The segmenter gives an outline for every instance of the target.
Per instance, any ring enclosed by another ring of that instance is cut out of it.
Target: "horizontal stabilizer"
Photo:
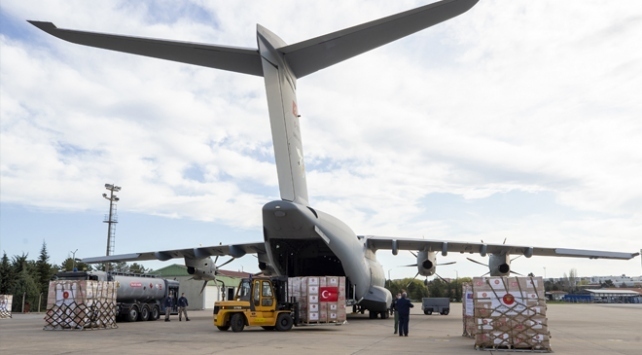
[[[28,21],[33,25],[46,32],[65,41],[88,46],[128,53],[219,69],[259,76],[263,75],[260,56],[257,49],[216,46],[186,42],[182,42],[152,39],[70,30],[57,28],[52,22]]]
[[[445,0],[373,21],[342,30],[284,47],[277,49],[282,53],[296,77],[299,78],[394,41],[464,13],[475,5],[479,0]]]

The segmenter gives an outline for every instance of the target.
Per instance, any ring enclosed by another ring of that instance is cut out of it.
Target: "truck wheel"
[[[449,309],[446,309],[442,311],[441,314],[444,315],[448,315],[449,313]]]
[[[245,323],[243,314],[239,313],[235,313],[231,318],[230,320],[230,324],[233,332],[240,332],[244,329]]]
[[[148,306],[146,305],[144,305],[140,311],[138,320],[141,321],[148,321],[150,316],[150,311]]]
[[[127,314],[126,319],[129,322],[133,322],[137,321],[139,313],[138,307],[136,306],[132,306],[129,310]]]
[[[217,326],[217,328],[221,331],[227,331],[230,327],[229,325],[225,325],[223,326]]]
[[[431,315],[432,313],[432,311],[430,310],[424,310],[424,314],[427,315]]]
[[[282,313],[277,317],[276,326],[276,330],[279,331],[288,331],[292,328],[293,324],[293,321],[291,315],[287,313]]]
[[[262,326],[263,329],[269,331],[273,331],[275,328],[275,326]]]
[[[377,317],[377,312],[371,311],[369,311],[369,319],[376,319]]]
[[[383,312],[381,312],[381,318],[384,319],[388,319],[389,317],[389,312],[387,311]]]
[[[160,317],[160,310],[158,306],[154,306],[151,311],[151,313],[149,318],[150,322],[152,320],[158,320]]]

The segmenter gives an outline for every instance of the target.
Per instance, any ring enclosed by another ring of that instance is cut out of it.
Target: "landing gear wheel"
[[[276,326],[276,330],[279,331],[288,331],[292,328],[293,324],[293,321],[291,315],[286,313],[281,313],[277,318]]]
[[[150,311],[148,306],[146,305],[144,306],[143,306],[139,314],[138,319],[140,321],[148,321],[150,317]]]
[[[134,322],[138,320],[139,312],[138,307],[136,306],[132,306],[129,310],[128,315],[127,313],[126,320],[129,322]]]
[[[233,314],[230,320],[230,324],[233,332],[240,332],[244,329],[245,323],[243,314],[239,313]]]
[[[149,319],[150,321],[154,320],[154,321],[159,319],[160,317],[160,310],[158,306],[154,306],[151,311],[151,313]]]

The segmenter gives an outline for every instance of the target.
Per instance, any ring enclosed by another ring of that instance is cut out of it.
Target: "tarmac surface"
[[[348,315],[348,323],[340,326],[316,326],[296,327],[288,332],[266,331],[258,327],[246,327],[243,332],[221,332],[213,326],[211,310],[189,311],[191,322],[179,322],[177,316],[172,316],[171,322],[158,321],[150,322],[118,323],[118,329],[98,330],[74,330],[44,331],[43,313],[16,314],[10,319],[0,319],[0,354],[227,354],[421,354],[524,354],[516,351],[483,351],[474,349],[474,340],[462,336],[461,304],[451,304],[451,315],[423,315],[417,303],[410,318],[410,333],[407,338],[393,334],[393,319],[371,320],[366,315]],[[549,304],[547,313],[552,349],[555,354],[599,354],[642,355],[642,304]]]

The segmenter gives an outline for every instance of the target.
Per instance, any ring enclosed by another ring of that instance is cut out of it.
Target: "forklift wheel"
[[[245,323],[244,317],[242,313],[236,313],[231,317],[230,321],[231,327],[233,332],[240,332],[244,329]]]
[[[293,321],[291,315],[287,313],[281,313],[277,318],[276,326],[276,330],[281,331],[288,331],[291,329],[293,325]]]

